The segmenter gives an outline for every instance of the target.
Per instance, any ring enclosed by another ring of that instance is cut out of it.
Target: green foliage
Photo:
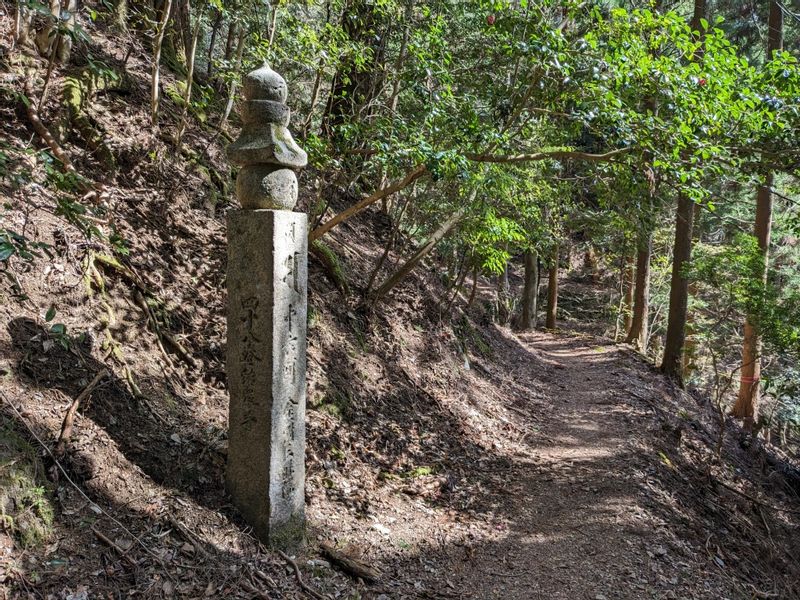
[[[786,423],[800,430],[800,371],[795,367],[788,367],[773,375],[769,375],[764,378],[764,393],[774,398],[776,403],[775,416],[780,423]]]
[[[0,263],[7,261],[15,255],[26,261],[31,261],[35,258],[40,258],[45,254],[50,255],[50,246],[44,243],[30,240],[24,236],[12,230],[6,229],[0,229]]]

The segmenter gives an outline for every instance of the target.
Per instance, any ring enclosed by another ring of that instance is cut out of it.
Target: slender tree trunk
[[[536,328],[536,323],[538,292],[539,283],[538,276],[538,253],[532,250],[527,250],[524,255],[524,260],[525,278],[522,299],[522,315],[520,325],[521,330],[530,330]]]
[[[740,386],[738,397],[732,412],[733,416],[743,420],[744,429],[751,432],[757,416],[760,391],[760,376],[761,372],[760,355],[761,341],[757,327],[752,317],[748,316],[745,325]],[[763,259],[760,276],[764,285],[767,280],[771,231],[772,195],[773,174],[768,174],[757,192],[757,203],[754,233],[757,238]],[[772,60],[774,53],[783,49],[783,9],[780,3],[774,0],[770,4],[767,52],[768,60]]]
[[[161,55],[164,36],[171,11],[172,0],[165,0],[162,10],[162,15],[159,23],[154,42],[152,73],[151,76],[151,120],[153,125],[157,125],[160,96],[160,69]]]
[[[207,55],[206,78],[210,80],[213,70],[214,51],[219,30],[222,24],[223,14],[221,10],[215,9],[215,17],[212,28]]]
[[[26,8],[27,4],[26,0],[16,0],[15,5],[15,17],[13,38],[9,53],[12,53],[16,45],[22,45],[27,41],[30,31],[31,15],[31,11]]]
[[[390,105],[390,111],[393,115],[397,108],[399,97],[401,78],[401,71],[406,58],[408,43],[412,26],[414,3],[413,1],[409,1],[406,7],[405,16],[405,25],[403,34],[403,38],[397,60],[394,67],[395,78],[393,84]]]
[[[112,5],[113,9],[112,13],[113,17],[113,24],[116,29],[121,32],[127,32],[128,12],[128,0],[114,0]]]
[[[236,21],[232,20],[229,24],[226,39],[224,55],[224,59],[226,62],[231,60],[234,54],[234,50],[236,43],[237,37],[236,33],[238,28]]]
[[[477,260],[473,266],[473,270],[472,274],[473,282],[470,295],[466,305],[465,310],[469,311],[469,310],[473,305],[476,295],[478,285],[478,281],[479,267]]]
[[[684,194],[680,194],[678,200],[673,257],[667,330],[661,369],[664,374],[674,379],[683,387],[682,360],[688,304],[688,280],[683,273],[691,258],[692,237],[694,214],[694,202]]]
[[[507,325],[511,316],[510,303],[510,284],[508,276],[508,264],[506,264],[503,269],[502,273],[498,277],[498,283],[496,292],[498,324],[502,325]]]
[[[559,248],[557,245],[553,252],[552,260],[549,271],[548,286],[548,296],[546,320],[546,329],[555,329],[557,322],[558,281],[559,262]]]
[[[188,111],[190,106],[192,89],[194,81],[194,67],[197,47],[202,20],[202,8],[197,13],[196,21],[192,36],[188,61],[188,68],[186,84],[186,88],[184,92],[182,112],[176,135],[176,147],[179,153],[183,136],[185,129]]]
[[[693,201],[684,194],[679,194],[676,216],[676,224],[667,330],[661,369],[664,374],[676,380],[682,388],[684,384],[683,359],[688,307],[688,280],[683,273],[691,258],[695,209]],[[694,10],[690,25],[693,32],[697,32],[697,36],[701,42],[705,35],[701,20],[706,18],[707,10],[706,0],[694,0]],[[699,51],[694,60],[702,60],[703,50],[702,44]]]
[[[187,68],[191,49],[192,30],[191,27],[191,6],[189,0],[177,0],[174,23],[176,28],[176,35],[184,52],[184,58],[187,62]]]
[[[220,129],[228,119],[233,108],[237,87],[237,79],[234,78],[230,85],[228,97],[225,110],[219,125]],[[235,72],[238,74],[241,69],[242,60],[247,34],[246,29],[242,26],[237,44],[235,63]]]
[[[591,278],[592,283],[599,283],[599,266],[596,252],[593,246],[590,245],[585,252],[584,259],[584,268]]]
[[[454,292],[447,305],[443,313],[449,315],[452,307],[462,290],[464,282],[468,273],[471,270],[468,262],[474,259],[471,257],[468,259],[465,258],[460,275],[456,283]]]
[[[632,344],[642,353],[647,354],[646,342],[648,338],[649,317],[650,262],[652,250],[652,232],[646,232],[637,252],[635,289],[631,324],[625,342]]]
[[[372,304],[377,304],[384,296],[407,276],[416,266],[420,261],[432,251],[438,242],[442,239],[459,223],[466,213],[466,209],[462,208],[455,213],[433,233],[427,241],[403,266],[376,289],[372,297]]]
[[[757,326],[753,318],[748,315],[744,328],[744,340],[742,354],[742,365],[738,397],[732,412],[733,416],[743,420],[745,430],[752,431],[757,415],[760,386],[761,365],[760,361],[761,341]],[[766,177],[764,184],[758,188],[755,227],[755,231],[762,257],[759,276],[762,283],[766,284],[768,271],[769,249],[771,234],[772,195],[771,188],[774,179],[771,174]],[[777,4],[773,2],[772,7]]]
[[[277,19],[279,2],[274,2],[272,8],[270,28],[269,36],[268,41],[268,47],[271,57],[271,52],[273,44],[274,38],[275,33],[277,28]]]
[[[348,0],[344,3],[342,15],[342,30],[348,41],[361,45],[369,49],[361,54],[359,61],[349,60],[341,64],[334,75],[325,111],[322,118],[322,134],[331,140],[337,148],[343,143],[341,127],[350,119],[357,116],[361,119],[369,118],[371,114],[371,102],[380,90],[387,70],[383,64],[385,41],[388,34],[383,27],[391,27],[394,23],[387,23],[386,17],[371,0]],[[364,114],[359,114],[364,107],[368,107]],[[349,142],[359,146],[359,141]]]
[[[623,302],[624,310],[624,324],[623,329],[626,333],[630,331],[633,323],[633,311],[635,282],[634,280],[635,274],[632,257],[626,255],[625,259],[624,282]]]
[[[309,104],[308,114],[302,126],[303,137],[306,136],[312,120],[317,101],[319,97],[319,93],[324,72],[324,59],[320,57]]]
[[[309,241],[313,241],[319,238],[339,223],[346,220],[370,205],[390,195],[400,191],[412,184],[417,179],[426,173],[427,169],[424,165],[418,165],[402,179],[378,190],[369,196],[361,199],[360,201],[337,214],[318,226],[309,233]]]
[[[407,197],[396,218],[393,223],[392,230],[384,250],[379,260],[371,273],[366,286],[364,294],[365,298],[369,296],[373,285],[378,275],[394,245],[397,238],[404,214],[411,201],[411,197]]]
[[[694,311],[689,310],[687,316],[685,348],[684,347],[682,370],[684,378],[688,378],[696,368],[697,350],[696,322]],[[699,240],[701,209],[700,205],[696,204],[694,208],[693,248]],[[696,297],[698,292],[698,287],[697,282],[693,280],[689,283],[688,290],[689,299]]]

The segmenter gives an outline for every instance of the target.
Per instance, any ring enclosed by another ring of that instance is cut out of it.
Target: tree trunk
[[[223,19],[223,14],[221,10],[214,8],[215,16],[212,28],[207,55],[206,78],[210,80],[213,70],[213,56],[217,38]]]
[[[392,275],[382,284],[377,288],[372,296],[372,305],[377,304],[384,296],[407,276],[416,266],[421,260],[431,252],[438,242],[442,239],[459,223],[466,213],[466,209],[462,208],[455,213],[432,234],[428,240],[396,273]]]
[[[695,240],[693,231],[695,218],[699,216],[699,208],[681,194],[679,198],[678,205],[676,229],[667,334],[662,369],[665,374],[674,378],[683,386],[690,360],[689,355],[693,350],[693,340],[685,347],[687,336],[690,331],[688,309],[689,283],[682,273],[691,256],[691,250]],[[694,0],[694,8],[690,26],[696,39],[702,41],[706,35],[701,22],[707,17],[707,0]],[[693,60],[698,61],[702,59],[704,48],[703,44]],[[691,211],[691,220],[689,220],[689,211]]]
[[[734,417],[742,419],[745,430],[752,431],[757,417],[760,383],[761,366],[760,361],[760,336],[754,321],[749,315],[745,323],[739,395],[732,411]],[[769,250],[771,231],[772,195],[773,174],[768,174],[763,185],[758,188],[755,226],[754,231],[757,238],[763,259],[760,276],[763,283],[767,281]],[[770,5],[767,51],[768,60],[772,59],[774,53],[783,49],[783,10],[781,4],[773,0]]]
[[[234,78],[231,82],[225,109],[222,117],[219,126],[220,130],[229,117],[234,105],[238,81]],[[235,62],[235,73],[238,74],[240,72],[246,39],[248,34],[247,30],[243,27],[241,27],[237,44]]]
[[[761,343],[757,326],[753,318],[749,316],[745,321],[739,394],[732,412],[733,416],[743,420],[745,430],[752,431],[754,423],[757,417],[758,401],[760,393],[760,378],[761,370],[760,357]],[[771,229],[772,200],[771,187],[774,179],[771,174],[766,177],[764,184],[758,188],[755,227],[755,232],[761,252],[763,261],[759,266],[760,270],[759,276],[765,285],[767,278]],[[773,1],[772,8],[777,5]]]
[[[189,0],[179,0],[175,8],[175,14],[174,25],[176,30],[175,33],[184,54],[183,58],[186,62],[188,69],[188,63],[190,58],[192,38],[191,17],[191,8]],[[173,4],[176,2],[173,0]]]
[[[635,282],[634,280],[635,274],[632,257],[626,255],[625,260],[624,285],[623,301],[624,311],[624,332],[629,332],[633,323],[633,311]]]
[[[676,223],[667,329],[661,370],[666,375],[676,380],[681,387],[683,386],[682,359],[687,316],[688,296],[688,280],[683,273],[691,258],[692,237],[694,214],[694,202],[684,194],[680,194],[678,198],[678,205],[676,213]]]
[[[598,283],[600,278],[599,271],[599,266],[597,256],[594,247],[590,245],[585,252],[584,259],[584,269],[591,279],[592,283]]]
[[[114,0],[112,4],[112,23],[119,32],[127,33],[128,11],[128,0]]]
[[[348,219],[368,206],[390,195],[400,191],[412,184],[417,179],[427,172],[425,165],[418,165],[402,179],[378,190],[369,196],[363,198],[355,204],[350,206],[318,226],[309,233],[309,241],[313,241],[319,238],[339,223]]]
[[[172,0],[165,0],[164,4],[162,8],[162,13],[154,41],[153,56],[153,61],[151,77],[151,120],[153,125],[157,125],[160,94],[160,65],[163,40],[171,10]]]
[[[190,50],[188,60],[188,70],[186,82],[186,87],[184,92],[182,112],[176,135],[176,148],[180,154],[181,144],[186,125],[187,117],[190,105],[192,89],[194,82],[194,67],[197,47],[202,20],[202,11],[198,11],[195,25],[190,44]]]
[[[650,261],[652,250],[652,232],[646,232],[637,252],[635,289],[631,324],[625,342],[633,345],[642,353],[647,354],[646,344],[648,336],[649,321],[648,317],[649,309],[650,265]]]
[[[49,7],[52,18],[48,19],[47,24],[36,36],[36,42],[37,48],[42,56],[46,56],[60,64],[65,64],[69,62],[72,46],[72,33],[65,35],[61,33],[65,29],[69,32],[74,31],[75,23],[75,15],[78,9],[78,0],[50,0]],[[69,16],[66,22],[62,22],[62,14],[68,14]]]
[[[510,321],[512,311],[511,308],[510,285],[508,274],[508,264],[506,264],[503,269],[502,273],[498,277],[496,296],[498,324],[505,325]]]
[[[684,378],[688,378],[692,372],[696,371],[697,349],[697,341],[695,317],[693,311],[689,310],[687,315],[686,336],[683,358],[682,370]],[[700,205],[696,204],[694,208],[694,222],[693,247],[699,240],[701,209]],[[688,288],[688,295],[689,299],[697,296],[698,292],[698,286],[696,281],[690,281]]]
[[[523,293],[522,298],[522,315],[520,325],[521,330],[533,330],[536,326],[539,279],[538,258],[538,253],[532,250],[527,250],[524,255],[524,262],[525,276]]]
[[[552,260],[549,271],[548,288],[548,297],[546,321],[546,329],[555,329],[557,321],[558,282],[558,274],[559,246],[554,249]]]
[[[370,49],[360,55],[361,65],[354,60],[344,62],[334,75],[325,112],[322,119],[322,134],[332,140],[336,147],[342,144],[342,126],[359,112],[361,108],[368,106],[381,89],[386,70],[383,66],[385,43],[388,33],[379,30],[387,25],[385,16],[370,0],[349,0],[344,3],[342,18],[342,28],[347,40]],[[366,119],[371,111],[359,116]],[[358,142],[349,141],[349,144],[358,146]]]
[[[234,51],[238,37],[237,32],[238,26],[235,20],[231,20],[228,26],[224,53],[223,57],[226,62],[230,61],[233,57]]]

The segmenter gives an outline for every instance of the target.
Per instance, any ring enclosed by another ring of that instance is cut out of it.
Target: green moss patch
[[[52,532],[53,518],[53,511],[44,473],[44,468],[33,447],[15,431],[12,422],[4,416],[0,416],[0,526],[12,535],[16,542],[24,548],[34,547],[46,541]]]

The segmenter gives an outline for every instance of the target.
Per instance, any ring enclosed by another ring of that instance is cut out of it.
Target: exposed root
[[[86,113],[86,106],[91,85],[91,77],[85,73],[80,77],[72,75],[65,78],[62,90],[62,98],[68,112],[70,124],[75,128],[81,138],[97,157],[109,170],[113,170],[115,163],[115,159],[102,134],[94,127]]]
[[[350,290],[348,282],[343,270],[339,259],[330,247],[319,240],[313,240],[309,246],[310,254],[318,260],[323,267],[326,275],[333,284],[343,292],[347,294]]]
[[[33,91],[32,78],[28,77],[25,82],[24,89],[27,100],[24,104],[28,118],[34,130],[50,148],[54,156],[60,161],[65,172],[78,176],[77,171],[66,153],[49,130],[41,120],[37,110],[33,101]]]
[[[93,273],[88,274],[88,286],[91,287],[93,281],[104,294],[105,287],[104,280],[94,263],[99,264],[114,271],[125,279],[133,289],[133,302],[145,313],[149,325],[156,337],[158,346],[168,366],[174,367],[173,361],[167,352],[167,347],[186,364],[193,368],[197,365],[196,361],[180,342],[173,335],[163,330],[155,312],[147,301],[148,298],[156,298],[155,294],[149,291],[143,279],[129,267],[121,263],[113,257],[105,254],[92,253],[89,259]],[[110,323],[113,318],[109,317]]]
[[[55,456],[61,458],[64,454],[66,446],[70,439],[75,415],[79,406],[81,401],[88,397],[94,389],[108,374],[107,369],[102,369],[73,401],[70,405],[66,413],[62,423],[62,427],[54,449]]]

